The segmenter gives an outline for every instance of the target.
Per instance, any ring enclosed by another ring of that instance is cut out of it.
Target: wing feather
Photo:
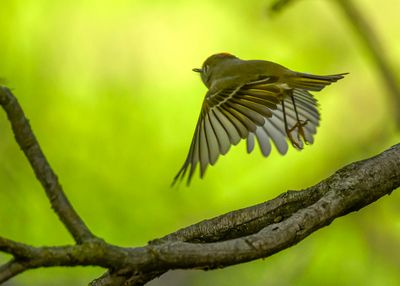
[[[285,104],[286,119],[289,129],[297,124],[297,116],[301,122],[308,122],[304,127],[305,142],[312,143],[319,124],[320,116],[317,107],[317,100],[307,91],[319,88],[338,79],[341,75],[326,78],[312,77],[298,80],[290,90],[287,84],[279,81],[278,77],[267,77],[233,88],[224,89],[213,93],[209,91],[206,96],[187,157],[182,167],[174,179],[173,184],[184,177],[188,170],[187,184],[189,184],[198,164],[200,165],[200,177],[204,176],[208,165],[214,165],[220,155],[226,154],[229,150],[231,145],[237,145],[241,139],[247,139],[247,153],[253,152],[257,140],[264,157],[269,156],[273,143],[280,154],[284,155],[288,151],[289,145],[284,123],[284,117],[282,105],[282,99]],[[293,140],[301,147],[304,143],[299,136],[297,128],[291,131]],[[295,101],[296,111],[291,98],[289,95],[293,95]]]
[[[214,113],[214,111],[210,111],[208,115],[209,117],[211,127],[212,127],[218,141],[219,149],[220,153],[224,155],[225,154],[229,151],[231,145],[229,133],[227,132],[225,128],[216,117]],[[239,136],[237,136],[239,139],[237,140],[240,140]]]
[[[283,155],[287,153],[288,149],[288,145],[286,141],[286,134],[284,130],[284,126],[282,121],[278,118],[274,116],[273,116],[267,120],[263,127],[266,132],[271,139],[277,149],[278,149],[279,153]],[[275,116],[276,111],[273,111],[273,112]]]
[[[204,127],[204,117],[202,117],[201,120],[200,124],[199,133],[200,133],[198,137],[199,139],[199,150],[200,168],[200,177],[202,178],[204,175],[206,169],[209,162],[208,146]]]
[[[222,111],[218,108],[212,110],[212,112],[221,125],[225,130],[229,137],[230,143],[234,145],[238,144],[241,138],[241,136],[238,129],[232,122],[229,118],[224,115]]]
[[[233,102],[231,99],[230,101],[225,104],[239,113],[244,117],[252,122],[254,124],[248,125],[246,123],[246,126],[251,127],[249,126],[256,128],[254,125],[262,126],[265,122],[264,117],[257,112],[239,103]]]
[[[194,137],[192,141],[193,147],[193,148],[192,152],[189,152],[188,159],[186,159],[190,161],[190,170],[187,181],[187,185],[189,185],[192,177],[196,169],[198,161],[199,161],[199,124],[198,122],[196,129]],[[184,174],[186,171],[187,166],[186,165]]]
[[[254,133],[250,132],[247,138],[246,144],[247,148],[247,153],[251,153],[253,151],[255,144],[255,138]]]
[[[228,102],[220,107],[228,114],[228,113],[239,122],[242,126],[243,127],[241,135],[243,135],[242,138],[246,138],[249,132],[250,131],[254,131],[256,127],[256,125],[249,119],[244,115],[231,106]]]
[[[272,114],[271,110],[267,107],[263,105],[253,101],[243,98],[238,99],[234,98],[231,101],[235,103],[239,104],[246,107],[247,108],[252,111],[254,111],[260,114],[261,116],[266,117],[270,117],[273,115]]]
[[[211,165],[214,165],[218,158],[220,153],[219,150],[219,143],[217,137],[211,124],[210,121],[209,113],[204,114],[204,126],[205,134],[207,142],[209,157],[209,161]]]
[[[272,109],[276,109],[277,103],[275,103],[264,98],[262,98],[251,96],[247,94],[240,96],[240,100],[246,100],[250,101],[254,103],[260,104],[266,107],[267,108]]]
[[[262,152],[263,156],[267,157],[270,153],[272,148],[271,149],[270,139],[268,135],[263,127],[257,127],[256,131],[256,135],[258,143]]]
[[[218,107],[218,109],[235,127],[239,134],[242,139],[246,138],[248,134],[248,131],[245,125],[229,111],[225,108],[221,106],[222,107]]]

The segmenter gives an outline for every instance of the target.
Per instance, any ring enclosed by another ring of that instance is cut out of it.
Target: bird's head
[[[211,56],[206,59],[202,66],[202,68],[194,68],[193,71],[196,72],[200,73],[203,83],[208,87],[210,87],[210,81],[211,75],[216,66],[227,60],[236,59],[237,59],[237,57],[231,54],[227,53],[219,53]]]

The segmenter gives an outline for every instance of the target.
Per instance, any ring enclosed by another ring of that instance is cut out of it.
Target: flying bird
[[[271,153],[271,141],[280,154],[284,155],[288,150],[287,140],[298,150],[302,150],[304,145],[313,143],[320,117],[317,107],[317,101],[309,91],[320,91],[326,86],[343,78],[346,73],[322,76],[292,71],[278,64],[269,61],[259,60],[242,60],[235,56],[228,53],[220,53],[213,55],[206,59],[201,68],[192,69],[200,74],[202,81],[208,89],[203,102],[200,114],[186,160],[173,181],[172,185],[183,179],[188,172],[187,183],[189,185],[197,165],[200,165],[200,178],[204,176],[207,166],[215,164],[219,156],[227,153],[232,145],[237,145],[241,139],[247,139],[247,152],[251,153],[255,146],[255,140],[259,144],[262,154],[266,157]]]

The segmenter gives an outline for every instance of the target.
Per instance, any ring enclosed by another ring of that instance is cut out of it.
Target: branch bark
[[[9,89],[0,87],[0,104],[6,111],[18,143],[31,163],[37,177],[42,184],[53,208],[76,240],[76,245],[45,247],[35,247],[0,237],[0,251],[11,254],[14,258],[0,267],[0,283],[5,281],[27,270],[41,267],[91,265],[100,266],[110,270],[90,284],[95,285],[142,285],[170,270],[177,269],[215,269],[267,257],[297,243],[318,229],[331,223],[334,219],[364,207],[396,189],[400,186],[400,144],[395,145],[377,156],[345,166],[330,177],[311,187],[300,191],[289,191],[272,200],[253,206],[231,212],[215,218],[203,221],[152,241],[144,247],[124,248],[110,244],[94,236],[84,224],[65,196],[55,174],[51,169],[36,140],[19,104]]]
[[[40,182],[44,189],[53,209],[78,244],[79,243],[95,238],[71,205],[64,193],[56,175],[44,155],[25,115],[17,100],[8,88],[0,85],[0,104],[5,111],[11,124],[17,143],[27,158],[37,178]]]

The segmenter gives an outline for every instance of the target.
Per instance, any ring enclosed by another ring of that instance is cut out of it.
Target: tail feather
[[[313,91],[320,91],[326,86],[343,78],[348,73],[344,73],[332,75],[322,76],[303,73],[296,73],[294,76],[289,79],[289,85],[294,88],[298,88]]]

